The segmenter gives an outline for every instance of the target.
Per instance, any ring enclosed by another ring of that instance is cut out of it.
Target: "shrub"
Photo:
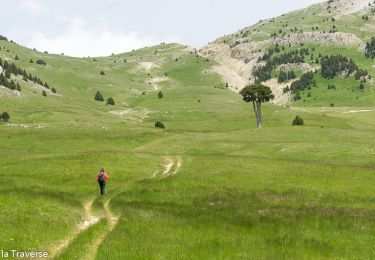
[[[335,105],[336,104],[332,103],[331,102],[330,107],[335,107]]]
[[[105,104],[110,105],[114,106],[115,104],[115,102],[113,98],[111,97],[107,99],[107,103]]]
[[[105,74],[106,73],[102,70],[101,69],[100,75],[104,76]]]
[[[46,62],[44,60],[40,59],[39,58],[36,62],[38,65],[42,65],[46,66]]]
[[[95,100],[98,101],[103,102],[104,100],[103,96],[102,95],[98,90],[95,95]]]
[[[19,58],[17,54],[15,57],[15,60],[19,60]]]
[[[304,121],[298,114],[294,120],[293,119],[292,125],[295,126],[299,126],[304,125]]]
[[[164,95],[163,95],[162,91],[159,91],[158,94],[158,96],[160,99],[163,98]]]
[[[34,62],[31,58],[29,62],[31,63],[35,63]]]
[[[158,128],[165,129],[165,125],[161,122],[160,121],[156,121],[155,123],[155,127]]]
[[[8,122],[10,118],[10,116],[7,112],[3,112],[0,116],[0,120],[5,121],[3,122]]]
[[[45,98],[47,96],[47,92],[44,90],[43,89],[42,94]]]
[[[52,93],[57,93],[56,89],[53,87],[52,86],[52,90],[51,88]]]

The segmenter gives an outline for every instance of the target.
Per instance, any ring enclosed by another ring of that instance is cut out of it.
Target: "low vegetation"
[[[165,127],[164,123],[160,122],[161,121],[156,121],[155,123],[155,127],[158,128],[165,129]]]
[[[304,121],[298,114],[294,120],[293,119],[292,125],[295,126],[302,126],[304,125]]]
[[[4,112],[0,114],[0,121],[7,122],[10,120],[10,116],[8,112]]]

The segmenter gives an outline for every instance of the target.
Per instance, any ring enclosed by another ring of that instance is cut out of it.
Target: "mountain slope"
[[[231,89],[237,92],[250,82],[255,81],[254,71],[265,64],[262,59],[269,49],[274,47],[281,48],[280,52],[273,55],[273,57],[282,55],[294,50],[309,48],[309,57],[304,57],[304,62],[294,67],[302,72],[304,67],[310,67],[313,72],[321,69],[316,62],[317,57],[320,62],[321,56],[341,54],[344,50],[346,56],[354,60],[360,69],[368,71],[371,76],[375,73],[372,60],[366,59],[363,54],[366,42],[369,41],[375,31],[375,20],[373,2],[361,0],[352,1],[334,0],[315,5],[274,18],[262,21],[252,26],[241,29],[235,33],[218,39],[204,47],[200,50],[200,54],[208,58],[213,59],[220,64],[213,67],[231,87]],[[272,88],[277,97],[275,103],[288,104],[293,97],[290,93],[282,93],[283,84],[274,84],[274,80],[264,83]],[[367,93],[362,95],[366,101],[358,102],[354,100],[341,102],[342,95],[332,99],[332,102],[337,102],[343,106],[371,104],[369,96],[373,97],[373,83],[369,80]],[[323,85],[335,84],[337,81],[330,82],[322,80],[319,87],[327,87]],[[318,102],[306,100],[304,104],[320,106]],[[280,68],[275,68],[272,78],[276,77]],[[320,91],[324,96],[331,94]],[[344,88],[353,87],[345,84]]]

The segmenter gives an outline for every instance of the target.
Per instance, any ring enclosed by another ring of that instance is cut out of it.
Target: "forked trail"
[[[90,227],[97,224],[102,218],[106,219],[108,226],[105,232],[99,235],[91,245],[89,245],[85,255],[81,259],[95,259],[96,254],[99,247],[104,240],[108,235],[114,228],[120,219],[114,215],[111,211],[109,207],[110,199],[107,199],[103,202],[104,216],[97,216],[92,213],[92,206],[95,198],[93,198],[83,204],[85,213],[83,221],[77,225],[77,227],[69,236],[58,243],[58,245],[53,247],[49,250],[49,255],[52,259],[58,256],[66,250],[70,248],[69,247],[80,234],[84,232]]]
[[[110,200],[106,200],[103,204],[103,206],[105,213],[105,217],[107,221],[108,225],[106,232],[103,232],[94,242],[89,248],[87,251],[87,253],[83,259],[90,260],[96,259],[95,258],[96,254],[99,247],[107,236],[110,234],[115,227],[119,220],[119,218],[113,215],[109,207]]]
[[[49,255],[52,259],[58,255],[69,246],[74,239],[82,232],[83,232],[88,228],[93,225],[94,225],[99,222],[100,218],[99,216],[93,215],[91,210],[93,202],[94,202],[94,197],[83,204],[84,212],[84,220],[78,224],[76,229],[67,237],[65,238],[56,245],[52,247],[49,251]]]
[[[107,199],[103,200],[103,205],[104,215],[100,216],[93,214],[92,210],[92,206],[96,198],[92,198],[83,204],[84,212],[84,217],[83,221],[79,223],[74,231],[67,237],[49,249],[49,256],[53,258],[57,257],[66,250],[69,250],[69,247],[74,244],[74,240],[82,233],[92,226],[96,225],[101,219],[105,218],[107,222],[107,229],[103,232],[88,246],[86,251],[82,258],[83,259],[90,260],[95,259],[98,249],[102,243],[106,238],[113,230],[117,224],[120,219],[112,213],[109,206],[111,199]],[[164,178],[176,175],[181,167],[182,165],[182,159],[180,156],[174,157],[168,157],[170,156],[164,158],[164,163],[163,168],[157,171],[153,174],[152,178]]]

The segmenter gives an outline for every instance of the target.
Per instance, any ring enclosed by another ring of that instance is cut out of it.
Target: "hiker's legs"
[[[107,183],[103,182],[98,183],[100,184],[101,194],[102,196],[105,195],[105,188],[106,184]]]

